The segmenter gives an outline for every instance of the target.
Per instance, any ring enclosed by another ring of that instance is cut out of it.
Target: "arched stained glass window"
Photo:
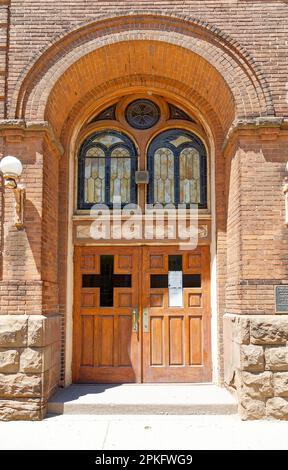
[[[151,143],[148,149],[148,168],[150,176],[150,181],[148,195],[148,203],[151,204],[159,203],[163,205],[168,204],[197,204],[199,208],[207,208],[207,157],[205,147],[199,138],[192,133],[184,130],[176,129],[161,132]]]
[[[85,140],[81,147],[78,160],[78,209],[89,209],[95,204],[105,204],[111,208],[116,197],[117,202],[121,201],[122,206],[129,203],[136,203],[135,173],[137,161],[137,154],[136,149],[132,141],[125,134],[115,131],[110,130],[96,133]]]

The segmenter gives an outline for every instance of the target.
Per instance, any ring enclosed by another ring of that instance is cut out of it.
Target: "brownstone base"
[[[275,316],[269,315],[239,315],[225,314],[224,319],[224,344],[225,382],[227,386],[235,388],[237,392],[239,404],[239,414],[243,420],[267,418],[288,419],[288,315]]]
[[[58,385],[60,366],[60,315],[45,316],[39,315],[22,316],[12,315],[2,315],[0,319],[0,420],[39,420],[45,416],[47,400]]]

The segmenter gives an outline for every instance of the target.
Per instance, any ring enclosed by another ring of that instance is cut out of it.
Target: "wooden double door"
[[[210,311],[210,273],[209,246],[200,246],[192,251],[181,250],[173,246],[146,246],[140,247],[120,246],[110,247],[75,247],[74,296],[74,341],[73,382],[96,383],[163,382],[206,382],[211,380]]]

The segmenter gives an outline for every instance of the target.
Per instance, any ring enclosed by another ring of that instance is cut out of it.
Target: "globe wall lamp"
[[[23,169],[21,161],[17,158],[13,156],[7,156],[2,158],[0,162],[0,172],[3,176],[5,189],[13,191],[15,199],[15,222],[14,224],[17,229],[20,230],[24,228],[24,204],[25,190],[23,185],[18,184]]]

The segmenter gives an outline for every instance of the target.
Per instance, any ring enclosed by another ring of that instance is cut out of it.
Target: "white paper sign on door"
[[[169,271],[168,274],[168,280],[169,302],[169,307],[183,307],[183,284],[182,280],[183,278],[182,271]]]

